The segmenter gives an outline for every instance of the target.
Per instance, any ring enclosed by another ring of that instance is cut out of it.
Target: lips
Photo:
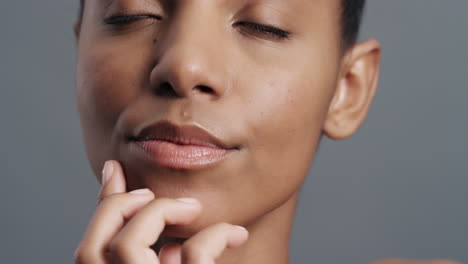
[[[165,119],[154,124],[147,126],[134,136],[130,136],[128,139],[136,148],[137,154],[148,160],[158,166],[162,167],[182,169],[201,169],[215,164],[226,158],[228,154],[238,149],[238,147],[232,147],[204,129],[198,126],[190,125],[186,125],[178,126]]]

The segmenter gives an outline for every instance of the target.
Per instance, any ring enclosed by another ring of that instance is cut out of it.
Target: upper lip
[[[181,145],[194,145],[215,148],[232,149],[236,149],[236,147],[230,147],[221,140],[201,127],[194,125],[177,125],[167,120],[161,120],[144,128],[135,135],[129,137],[129,141],[153,141],[155,140],[166,141]]]

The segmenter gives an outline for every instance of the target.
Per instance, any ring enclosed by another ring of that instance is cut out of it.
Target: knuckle
[[[103,208],[107,209],[112,208],[117,208],[121,207],[126,204],[127,204],[132,200],[130,199],[136,197],[132,195],[127,193],[115,193],[117,194],[112,194],[108,196],[98,204],[98,208]]]
[[[117,239],[112,240],[109,244],[108,250],[111,255],[119,257],[126,255],[128,253],[130,249],[129,248],[130,243],[128,243],[125,239],[119,238],[115,238]]]
[[[115,204],[120,204],[124,198],[124,195],[119,193],[120,194],[112,194],[108,196],[102,200],[99,206],[104,207],[111,206]]]
[[[105,194],[104,194],[101,189],[101,191],[98,195],[98,205],[102,204],[104,202],[109,200],[109,199],[120,195],[122,193]]]
[[[94,254],[90,252],[92,252],[92,251],[81,245],[77,248],[75,249],[74,254],[74,259],[76,264],[83,264],[92,263],[94,258]]]

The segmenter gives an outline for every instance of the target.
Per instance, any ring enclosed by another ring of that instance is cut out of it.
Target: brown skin
[[[100,204],[77,251],[77,263],[155,263],[157,258],[148,248],[161,237],[180,237],[187,240],[182,247],[172,244],[159,256],[161,263],[210,263],[216,259],[217,264],[238,263],[289,263],[288,244],[298,192],[314,159],[321,135],[325,134],[332,139],[344,139],[352,136],[365,119],[377,87],[381,44],[374,40],[365,41],[345,50],[340,49],[339,0],[178,1],[173,4],[160,4],[166,1],[123,0],[105,1],[87,0],[83,20],[74,24],[78,45],[77,82],[76,97],[87,154],[96,177],[101,181],[101,168],[106,160],[114,168],[110,178],[102,184]],[[138,127],[162,119],[169,119],[176,123],[196,123],[212,131],[225,142],[241,149],[215,167],[203,170],[179,170],[163,168],[136,158],[124,136]],[[103,23],[104,19],[117,13],[161,15],[162,19],[144,18],[119,28]],[[235,24],[241,21],[269,24],[290,32],[289,38],[284,39]],[[173,199],[180,197],[196,198],[198,202],[188,206]],[[151,190],[140,194],[130,194],[126,192],[144,188]],[[248,232],[231,225],[244,225]]]

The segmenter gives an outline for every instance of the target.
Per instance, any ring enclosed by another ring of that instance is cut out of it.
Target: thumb
[[[159,260],[161,264],[181,264],[182,258],[182,247],[180,244],[176,243],[169,243],[165,245],[164,245],[159,252]]]
[[[124,173],[122,168],[119,162],[115,160],[109,160],[105,162],[104,167],[102,171],[101,186],[100,192],[98,198],[98,204],[105,198],[110,195],[117,193],[122,193],[126,192],[126,185]]]

